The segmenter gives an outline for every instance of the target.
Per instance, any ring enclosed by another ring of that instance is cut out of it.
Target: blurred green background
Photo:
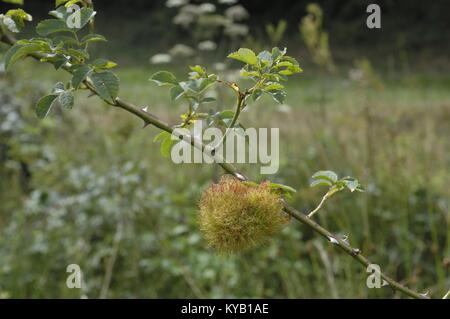
[[[92,55],[117,61],[121,96],[139,105],[150,105],[150,111],[171,123],[178,123],[185,106],[170,101],[168,91],[148,82],[149,75],[162,68],[182,76],[188,73],[187,65],[202,64],[231,79],[235,78],[238,65],[225,60],[226,54],[242,46],[258,50],[287,46],[289,54],[299,60],[304,72],[287,82],[287,103],[278,106],[268,98],[261,99],[244,114],[242,122],[248,127],[280,127],[280,172],[270,180],[293,186],[298,191],[291,204],[304,212],[314,209],[323,194],[324,189],[308,188],[310,177],[317,170],[326,169],[358,177],[367,190],[359,194],[342,193],[333,198],[318,215],[318,221],[337,235],[348,235],[351,244],[358,247],[385,271],[410,287],[440,298],[450,287],[450,216],[449,212],[450,154],[450,80],[448,4],[443,1],[378,1],[382,9],[382,30],[370,30],[365,26],[367,1],[320,1],[335,67],[333,71],[314,60],[299,31],[299,22],[306,13],[307,1],[199,1],[156,1],[97,1],[97,28],[110,39],[108,43],[94,46]],[[388,288],[368,289],[366,285],[367,272],[360,265],[302,225],[293,221],[267,245],[239,255],[218,256],[204,244],[196,222],[197,202],[202,191],[219,172],[209,165],[176,165],[160,155],[159,145],[152,141],[158,131],[150,127],[142,130],[142,123],[124,112],[107,106],[95,97],[78,94],[75,109],[69,112],[54,111],[48,119],[40,121],[34,116],[34,104],[58,82],[70,79],[66,73],[28,59],[16,66],[11,74],[0,73],[0,298],[104,298],[255,298],[353,298],[402,297]],[[68,264],[80,264],[84,277],[82,289],[69,289],[66,285]],[[51,9],[54,1],[29,1],[25,8],[33,14],[35,24]],[[263,180],[256,165],[239,165],[252,179]],[[225,105],[232,105],[232,95],[218,90]],[[32,35],[31,26],[23,36]]]

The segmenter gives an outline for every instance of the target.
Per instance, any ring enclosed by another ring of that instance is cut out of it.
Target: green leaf
[[[113,68],[117,66],[117,63],[104,59],[97,59],[91,64],[95,67],[103,69],[109,69]]]
[[[60,32],[71,32],[71,29],[69,29],[65,21],[54,19],[48,19],[42,21],[37,25],[36,30],[37,33],[42,36],[48,36],[48,35]]]
[[[80,44],[74,38],[68,35],[60,34],[58,35],[54,35],[52,38],[53,43],[56,45],[62,46],[63,45],[68,45],[77,46]]]
[[[82,66],[78,68],[73,72],[72,85],[75,89],[78,89],[81,84],[89,75],[92,71],[92,69],[88,66]]]
[[[287,50],[286,47],[282,52],[278,47],[274,47],[272,50],[272,57],[274,61],[276,61],[280,59],[280,58],[286,54]]]
[[[310,187],[321,186],[327,186],[331,187],[333,184],[333,183],[326,179],[315,179],[310,183]]]
[[[216,98],[212,97],[206,97],[202,99],[201,102],[202,103],[211,103],[216,101]]]
[[[83,61],[89,59],[89,55],[88,52],[82,49],[76,49],[70,48],[66,50],[72,57],[78,60]]]
[[[22,5],[24,4],[23,0],[2,0],[3,2],[15,4]]]
[[[172,146],[176,143],[177,143],[177,140],[172,140],[172,136],[169,132],[164,131],[155,136],[155,137],[153,141],[156,142],[161,142],[160,153],[165,157],[169,157]]]
[[[173,85],[178,84],[176,77],[171,73],[166,71],[160,71],[154,74],[153,74],[149,80],[156,83],[158,86]]]
[[[206,75],[206,69],[202,67],[199,65],[194,65],[196,66],[191,66],[189,67],[194,73],[195,74],[201,77]]]
[[[116,98],[117,98],[119,89],[119,79],[115,74],[110,71],[106,71],[102,72],[93,73],[90,77],[95,89],[99,96],[104,100],[113,104]]]
[[[286,97],[286,93],[283,91],[279,90],[275,90],[273,91],[269,91],[268,93],[276,102],[281,104],[285,102],[284,101]]]
[[[23,29],[25,25],[25,21],[29,21],[28,22],[32,21],[32,16],[24,11],[23,9],[14,9],[7,11],[7,12],[3,17],[3,24],[12,32],[18,33],[19,32]]]
[[[171,134],[165,131],[163,131],[161,132],[154,137],[153,142],[162,142],[167,138],[169,137],[170,139]]]
[[[65,3],[65,7],[67,8],[73,6],[73,5],[78,3],[83,4],[83,1],[85,0],[69,0],[67,1],[68,0],[64,1]]]
[[[14,64],[20,59],[26,57],[26,56],[39,50],[40,49],[40,45],[36,44],[22,45],[17,45],[17,44],[13,46],[6,52],[5,57],[5,69],[8,71],[11,67]]]
[[[81,29],[95,17],[96,13],[92,8],[83,7],[80,11],[80,24],[79,28],[77,25],[77,29]],[[77,12],[73,13],[76,14],[76,13]]]
[[[223,119],[232,119],[234,117],[235,113],[235,111],[233,110],[224,110],[219,113],[220,118]]]
[[[338,176],[335,172],[328,170],[323,170],[315,173],[312,177],[312,179],[323,179],[328,180],[334,184],[335,183],[338,181]]]
[[[242,48],[235,52],[234,52],[228,55],[228,58],[234,59],[245,63],[251,65],[256,65],[258,60],[257,56],[256,55],[252,50],[246,48]]]
[[[55,0],[55,7],[58,7],[66,3],[67,2],[69,1],[67,0]]]
[[[267,91],[272,91],[284,89],[284,86],[278,83],[271,83],[266,86],[263,88]]]
[[[67,21],[68,16],[72,13],[68,12],[66,7],[62,6],[63,7],[59,7],[55,10],[50,11],[49,14],[51,16],[63,21]]]
[[[63,108],[68,109],[72,109],[72,108],[74,104],[74,96],[72,92],[70,91],[65,91],[58,96],[58,101]]]
[[[262,93],[262,90],[258,89],[253,91],[251,96],[253,101],[257,101],[262,95],[263,91]]]
[[[103,35],[97,34],[89,34],[85,36],[81,39],[82,44],[83,43],[98,42],[106,42],[107,40]]]
[[[344,181],[345,184],[348,189],[352,192],[353,192],[358,188],[359,184],[360,183],[356,180],[348,180]]]
[[[178,85],[176,85],[170,89],[170,96],[173,101],[177,100],[181,97],[186,93],[184,89],[180,86]]]
[[[199,94],[203,92],[208,88],[215,83],[215,78],[211,78],[210,77],[206,78],[192,79],[191,80],[180,82],[177,84],[186,92],[191,92],[197,94]]]
[[[38,118],[43,119],[48,115],[53,105],[55,100],[57,97],[57,95],[51,94],[53,95],[49,95],[45,96],[38,101],[35,111]]]
[[[271,66],[273,62],[273,58],[271,53],[267,51],[263,51],[258,54],[258,58],[264,66]]]
[[[274,183],[270,183],[269,186],[273,189],[281,190],[282,191],[288,193],[297,193],[297,191],[293,188],[289,186],[281,184]]]
[[[243,69],[240,71],[240,75],[243,77],[258,77],[261,75],[256,71],[248,71],[244,69]]]
[[[64,83],[60,82],[59,82],[54,85],[52,93],[57,94],[59,94],[65,91],[65,87]]]
[[[176,140],[172,140],[171,137],[169,137],[162,142],[160,150],[162,156],[166,157],[166,158],[170,157],[171,150],[173,145],[178,142]]]

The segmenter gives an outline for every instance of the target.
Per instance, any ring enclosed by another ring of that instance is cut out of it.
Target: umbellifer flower
[[[244,183],[233,177],[224,176],[218,184],[213,184],[203,192],[199,205],[200,210],[198,219],[201,230],[208,244],[222,254],[244,251],[264,243],[287,223],[289,219],[282,209],[283,208],[281,197],[277,194],[272,192],[268,183],[264,182],[260,184],[250,185]]]

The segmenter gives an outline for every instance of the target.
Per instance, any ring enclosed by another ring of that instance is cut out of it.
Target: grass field
[[[142,123],[120,110],[103,105],[97,98],[78,94],[75,109],[69,112],[56,112],[50,119],[40,122],[34,118],[32,106],[39,96],[32,91],[48,92],[54,83],[67,76],[28,62],[17,70],[14,82],[0,77],[0,98],[15,89],[24,124],[12,135],[0,132],[0,144],[8,145],[0,172],[0,296],[5,297],[168,297],[173,298],[212,297],[340,298],[391,297],[390,288],[368,289],[366,285],[367,272],[351,259],[301,225],[293,221],[267,245],[240,255],[218,256],[205,246],[196,223],[196,205],[201,191],[218,171],[211,166],[192,165],[180,166],[162,157],[153,139],[157,132],[155,128],[142,129]],[[358,247],[385,271],[410,287],[440,297],[449,289],[450,245],[449,183],[450,179],[450,74],[382,73],[382,87],[375,89],[362,88],[349,80],[345,70],[334,76],[321,76],[305,67],[305,72],[288,83],[286,105],[279,106],[264,98],[250,108],[242,120],[247,126],[280,127],[280,172],[270,180],[293,186],[299,192],[292,198],[292,205],[305,212],[314,208],[323,194],[320,188],[309,188],[309,177],[319,169],[332,169],[340,174],[357,176],[368,191],[359,194],[341,193],[327,203],[316,219],[340,236],[348,235],[351,244]],[[154,68],[129,66],[118,71],[121,82],[121,96],[143,106],[149,105],[151,112],[175,124],[183,106],[171,103],[167,91],[156,87],[147,81]],[[82,291],[66,289],[66,265],[77,263],[83,269],[85,285]],[[240,165],[252,178],[258,179],[258,166]],[[24,182],[23,163],[31,172]],[[40,76],[30,80],[32,73]]]

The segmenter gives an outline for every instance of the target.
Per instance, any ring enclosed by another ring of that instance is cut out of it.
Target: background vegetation
[[[342,193],[333,198],[318,215],[318,221],[339,235],[349,235],[349,241],[409,287],[441,297],[449,288],[450,244],[449,184],[450,180],[450,82],[448,53],[448,19],[444,19],[444,2],[409,1],[407,6],[401,2],[382,1],[382,30],[368,30],[365,26],[365,6],[359,1],[321,1],[324,11],[324,26],[330,33],[330,45],[336,67],[333,72],[317,66],[306,48],[298,29],[307,1],[279,1],[269,10],[263,1],[242,1],[250,16],[240,23],[248,27],[248,32],[232,38],[220,31],[207,37],[200,29],[187,29],[172,23],[180,9],[165,7],[165,1],[98,2],[98,29],[111,38],[109,43],[95,48],[98,57],[118,58],[122,97],[150,106],[150,111],[175,124],[182,105],[170,102],[166,91],[149,84],[148,79],[157,68],[169,69],[180,75],[188,72],[185,65],[200,63],[218,68],[232,78],[235,65],[217,66],[225,54],[242,45],[256,49],[287,45],[290,54],[299,60],[304,73],[288,83],[286,104],[276,105],[267,97],[257,101],[258,115],[251,111],[243,115],[246,126],[281,127],[280,172],[272,180],[297,187],[299,191],[293,198],[293,205],[306,212],[316,207],[322,191],[308,187],[310,175],[319,169],[331,169],[342,175],[357,176],[366,188],[366,193],[353,196]],[[178,166],[162,157],[153,139],[157,131],[153,128],[141,129],[142,123],[119,111],[106,106],[96,98],[81,95],[73,112],[57,112],[42,122],[34,116],[34,104],[55,82],[68,77],[62,72],[29,60],[15,67],[14,75],[0,73],[0,297],[145,297],[274,297],[278,298],[357,297],[391,297],[389,288],[371,289],[366,288],[367,273],[350,259],[300,225],[292,223],[267,245],[239,255],[220,257],[206,247],[197,226],[197,204],[201,191],[218,173],[213,167],[197,165]],[[163,66],[150,63],[149,59],[157,54],[164,54],[180,43],[194,49],[195,53],[172,57],[173,62]],[[84,284],[81,290],[66,288],[66,266],[73,263],[79,264],[84,272]],[[48,0],[48,10],[42,8],[43,2],[30,1],[27,8],[38,21],[55,4]],[[285,18],[287,28],[278,39],[266,29],[270,22],[274,28]],[[213,51],[197,50],[197,44],[207,38],[219,46]],[[241,166],[251,176],[257,176],[258,167]],[[231,96],[218,92],[231,103]]]

